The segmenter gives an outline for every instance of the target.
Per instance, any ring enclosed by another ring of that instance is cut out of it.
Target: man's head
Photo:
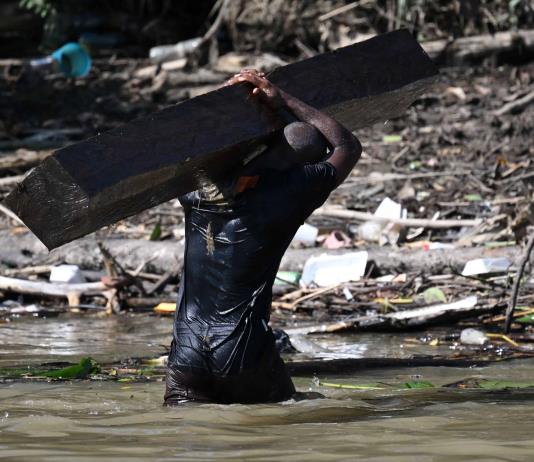
[[[297,164],[315,163],[321,161],[325,156],[327,151],[328,145],[325,139],[319,131],[311,125],[303,122],[293,122],[285,126],[285,129],[267,143],[267,148],[263,153],[252,160],[249,167],[253,170],[268,168],[283,170]]]
[[[283,131],[284,139],[291,149],[290,156],[294,159],[294,163],[315,163],[321,161],[325,156],[327,148],[327,142],[321,133],[314,127],[307,123],[298,121],[288,124]]]

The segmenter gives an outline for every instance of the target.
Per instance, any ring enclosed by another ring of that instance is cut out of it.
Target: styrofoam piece
[[[293,243],[297,242],[302,243],[306,245],[314,245],[318,235],[319,230],[314,226],[305,223],[300,226],[295,235],[292,241]]]
[[[73,283],[84,283],[85,279],[81,271],[78,266],[74,265],[60,265],[52,267],[49,280],[50,282]]]
[[[468,328],[461,331],[460,337],[460,343],[467,345],[484,345],[489,340],[485,333],[479,330],[472,328]]]
[[[471,260],[466,263],[462,273],[463,276],[468,276],[484,274],[497,273],[507,272],[512,264],[510,260],[503,257],[497,258],[484,258]]]
[[[397,219],[402,217],[402,208],[401,204],[396,202],[392,200],[388,197],[385,197],[382,201],[374,213],[375,216],[383,218]]]
[[[358,229],[358,234],[361,239],[372,242],[381,242],[383,231],[389,225],[386,223],[370,220],[360,225]],[[403,217],[403,210],[401,204],[394,201],[388,197],[385,197],[382,201],[374,213],[374,216],[382,218],[393,219],[398,219]]]
[[[312,282],[320,286],[327,286],[350,281],[357,281],[365,274],[365,270],[368,258],[368,251],[362,251],[360,252],[352,252],[340,255],[330,255],[324,254],[312,257],[307,260],[304,266],[303,273],[300,282],[302,286],[309,286]]]

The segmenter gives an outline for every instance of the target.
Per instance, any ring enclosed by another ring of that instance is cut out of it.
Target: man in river
[[[183,273],[175,317],[173,337],[167,368],[165,404],[172,405],[189,400],[224,403],[276,402],[290,399],[296,390],[276,349],[274,337],[268,324],[272,297],[272,288],[281,259],[298,228],[313,211],[322,205],[329,195],[349,174],[361,155],[361,145],[352,133],[332,118],[279,89],[257,71],[244,69],[230,80],[227,84],[248,83],[258,104],[266,104],[281,117],[290,116],[297,120],[286,125],[281,135],[267,144],[261,154],[250,160],[237,175],[180,197],[185,213],[186,238]]]

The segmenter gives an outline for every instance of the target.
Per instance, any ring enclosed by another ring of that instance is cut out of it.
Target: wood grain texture
[[[234,169],[246,153],[281,129],[284,123],[265,106],[250,99],[248,86],[242,84],[220,89],[173,106],[105,133],[59,150],[32,171],[6,199],[6,205],[13,210],[49,249],[53,248],[196,188],[204,178],[215,179]],[[398,31],[277,69],[268,77],[285,91],[330,114],[352,130],[400,115],[428,86],[437,76],[437,70],[423,50],[407,31]]]

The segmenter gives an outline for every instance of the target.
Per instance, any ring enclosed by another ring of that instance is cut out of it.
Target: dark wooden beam
[[[204,178],[217,178],[238,165],[242,157],[256,144],[266,139],[282,127],[283,122],[265,107],[249,98],[249,88],[242,84],[220,89],[173,106],[115,129],[59,150],[40,164],[6,199],[6,205],[14,211],[47,247],[51,249],[196,188]],[[352,130],[401,115],[437,76],[437,70],[423,50],[407,31],[396,31],[347,47],[279,68],[268,77],[287,92],[332,115]]]

